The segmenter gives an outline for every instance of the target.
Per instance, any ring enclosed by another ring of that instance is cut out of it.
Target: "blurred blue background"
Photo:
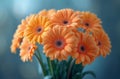
[[[10,49],[10,48],[12,37],[16,29],[18,24],[20,24],[21,20],[25,18],[27,16],[31,14],[36,13],[43,9],[54,9],[71,8],[75,10],[88,11],[90,11],[98,15],[99,18],[101,18],[103,27],[108,34],[111,40],[112,44],[112,51],[110,55],[105,58],[101,57],[97,58],[92,64],[87,66],[85,69],[86,70],[92,70],[96,73],[97,77],[97,79],[120,79],[120,40],[120,0],[0,0],[0,79],[42,79],[40,74],[38,72],[38,65],[36,59],[34,58],[32,63],[29,62],[25,63],[24,63],[21,61],[18,53],[14,55],[15,54],[11,54]],[[95,79],[91,76],[89,75],[84,78],[85,79]]]

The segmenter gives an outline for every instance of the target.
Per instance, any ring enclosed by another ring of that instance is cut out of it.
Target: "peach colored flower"
[[[24,34],[24,30],[26,29],[26,26],[31,18],[32,18],[33,15],[29,15],[31,16],[26,17],[26,19],[22,20],[21,24],[17,26],[19,27],[17,28],[16,32],[16,36],[19,37],[23,38]]]
[[[36,49],[37,49],[37,46],[36,45],[31,43],[26,39],[24,37],[22,44],[21,42],[20,51],[20,56],[22,61],[24,62],[29,60],[32,61],[32,58]]]
[[[10,49],[11,47],[11,52],[14,53],[16,53],[16,49],[19,48],[20,44],[22,40],[22,38],[17,37],[13,39],[12,42],[11,46]]]
[[[63,10],[58,10],[53,16],[52,18],[51,16],[51,20],[54,24],[55,25],[67,26],[67,27],[71,26],[75,27],[78,26],[80,19],[79,15],[76,13],[71,9],[61,9]]]
[[[16,53],[16,49],[19,48],[21,42],[24,34],[24,29],[25,31],[26,26],[31,18],[32,15],[29,16],[25,18],[27,19],[22,20],[21,24],[19,25],[18,26],[16,32],[14,34],[11,46],[11,52]]]
[[[92,63],[96,57],[98,52],[98,48],[95,41],[94,42],[94,38],[90,35],[86,33],[87,34],[85,34],[81,32],[77,34],[79,40],[76,50],[75,48],[73,54],[72,52],[72,57],[76,59],[76,64],[78,64],[82,63],[84,65]]]
[[[41,44],[42,40],[41,36],[43,32],[47,29],[52,26],[52,24],[47,17],[39,15],[33,15],[32,19],[31,19],[26,27],[24,36],[32,43],[36,43],[37,42]]]
[[[106,57],[107,54],[108,56],[111,50],[111,46],[112,48],[110,40],[108,36],[104,31],[105,30],[100,29],[102,30],[94,30],[93,35],[97,44],[97,45],[99,48],[99,52],[98,56],[103,55],[101,56]]]
[[[67,58],[70,54],[71,53],[72,53],[73,48],[77,45],[76,42],[77,39],[74,33],[71,29],[63,28],[58,26],[54,26],[54,27],[45,32],[44,33],[42,37],[44,38],[43,43],[44,47],[42,48],[44,48],[44,52],[48,58],[49,57],[51,60],[55,59],[62,60],[66,60]]]
[[[87,32],[91,32],[95,29],[101,29],[102,28],[101,24],[101,20],[94,14],[89,12],[81,12],[80,14],[81,22],[79,26],[81,29],[81,27],[85,29]]]

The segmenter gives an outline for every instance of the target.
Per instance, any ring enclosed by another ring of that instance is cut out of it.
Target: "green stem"
[[[40,53],[39,49],[36,50],[41,61],[43,61],[42,58],[41,54]]]
[[[42,60],[42,58],[40,54],[41,53],[37,51],[38,55],[35,53],[35,55],[36,57],[39,62],[39,63],[41,66],[42,71],[44,76],[48,75],[47,74],[44,64]]]
[[[75,61],[75,60],[74,58],[71,62],[68,70],[67,79],[70,79],[71,71]]]
[[[53,78],[54,78],[54,74],[53,70],[52,61],[48,58],[47,58],[50,71]]]

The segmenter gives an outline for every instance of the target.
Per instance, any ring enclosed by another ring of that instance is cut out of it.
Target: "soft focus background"
[[[90,11],[98,15],[99,18],[101,18],[103,26],[103,27],[108,34],[111,40],[112,44],[112,51],[110,55],[105,58],[101,57],[97,58],[92,64],[87,66],[85,69],[86,70],[91,70],[95,71],[96,75],[97,75],[97,79],[120,79],[120,40],[120,0],[0,0],[0,79],[41,79],[41,75],[38,72],[38,65],[36,60],[34,57],[32,63],[28,62],[27,63],[23,63],[20,59],[18,51],[17,54],[11,54],[10,49],[11,42],[13,34],[14,33],[16,29],[18,24],[20,24],[21,20],[25,18],[27,16],[31,14],[36,13],[43,9],[54,9],[71,8],[75,10],[88,11]],[[91,76],[89,75],[84,78],[85,79],[95,79]]]

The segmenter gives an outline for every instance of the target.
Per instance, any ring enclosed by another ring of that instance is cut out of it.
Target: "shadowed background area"
[[[90,11],[96,14],[97,14],[98,17],[101,18],[103,27],[108,34],[111,40],[112,44],[112,51],[110,55],[105,58],[101,57],[97,58],[94,62],[86,67],[85,70],[92,70],[96,73],[97,77],[97,79],[120,79],[119,72],[120,74],[120,52],[119,54],[120,48],[120,41],[119,43],[120,37],[120,0],[0,0],[0,79],[42,79],[41,76],[39,69],[38,70],[39,65],[38,65],[36,60],[34,56],[32,64],[31,62],[23,63],[20,59],[19,55],[19,51],[18,49],[17,54],[11,54],[10,49],[10,48],[12,37],[17,27],[17,25],[19,25],[22,19],[23,19],[27,16],[34,13],[38,13],[40,10],[45,9],[56,9],[71,8],[75,10],[88,11]],[[89,75],[84,78],[85,79],[95,79],[91,76]]]

